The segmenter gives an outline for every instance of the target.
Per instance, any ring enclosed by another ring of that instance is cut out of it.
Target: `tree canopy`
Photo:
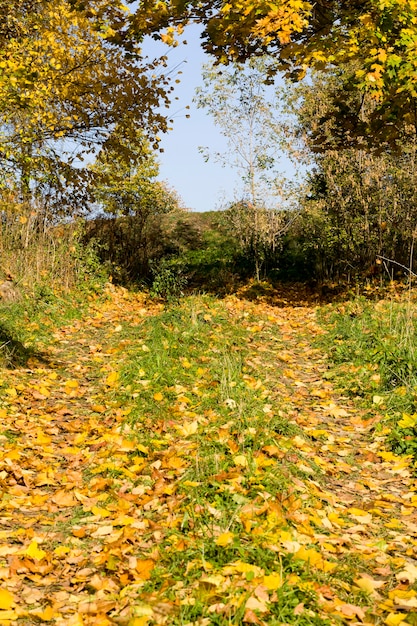
[[[405,126],[417,127],[416,102],[417,88],[415,78],[417,67],[417,0],[319,0],[312,2],[297,0],[143,0],[132,19],[130,31],[138,36],[148,31],[168,42],[174,38],[176,28],[182,29],[186,23],[195,22],[203,24],[202,43],[205,50],[216,57],[219,62],[244,61],[250,57],[269,54],[271,59],[268,73],[272,75],[279,70],[295,79],[302,78],[309,68],[322,69],[350,63],[356,66],[350,77],[350,86],[371,97],[376,104],[372,123],[367,130],[376,134],[378,142],[398,142]]]
[[[314,2],[299,0],[144,0],[126,5],[120,0],[0,0],[0,189],[14,187],[21,201],[33,200],[35,193],[62,208],[65,194],[77,205],[84,189],[88,170],[79,166],[86,153],[110,149],[123,153],[140,130],[157,146],[159,132],[167,130],[168,122],[162,106],[169,104],[171,90],[165,56],[155,61],[142,56],[142,41],[148,34],[172,45],[188,23],[199,23],[202,28],[202,47],[220,63],[242,62],[254,57],[266,57],[265,80],[272,80],[277,71],[299,80],[310,71],[349,66],[349,73],[330,95],[333,103],[330,115],[340,123],[342,143],[378,146],[401,147],[405,136],[415,134],[417,125],[417,0],[318,0]]]
[[[10,161],[10,145],[31,144],[31,154],[63,138],[80,142],[84,147],[118,140],[112,131],[117,121],[118,132],[135,133],[139,127],[153,137],[167,128],[166,120],[161,113],[160,104],[168,102],[170,89],[163,71],[142,56],[141,46],[144,36],[150,34],[172,45],[188,23],[201,23],[203,48],[221,63],[242,62],[251,57],[269,55],[269,64],[265,71],[266,80],[281,70],[294,79],[302,78],[310,68],[319,69],[350,64],[349,88],[368,95],[374,103],[374,113],[367,128],[350,123],[350,135],[370,133],[379,144],[400,142],[405,128],[417,126],[416,86],[415,77],[417,69],[417,0],[318,0],[314,2],[293,0],[143,0],[129,8],[119,0],[59,0],[53,3],[47,0],[0,0],[0,109],[2,132],[0,150],[3,161]],[[352,118],[360,120],[361,98]],[[347,94],[342,90],[338,96],[342,101]],[[16,167],[15,159],[11,159],[11,168]],[[342,111],[338,118],[344,123]]]
[[[119,0],[109,2],[100,0],[78,3],[72,0],[57,0],[53,3],[47,0],[0,0],[1,23],[0,28],[0,162],[3,184],[9,188],[13,184],[21,201],[33,200],[35,196],[55,200],[56,206],[64,206],[63,196],[67,192],[78,204],[85,185],[88,170],[80,166],[86,153],[109,149],[116,150],[130,158],[127,148],[140,129],[155,143],[159,132],[166,130],[167,122],[159,107],[169,102],[169,85],[164,73],[165,59],[149,60],[142,56],[139,40],[121,43],[121,34],[128,25],[129,12]]]

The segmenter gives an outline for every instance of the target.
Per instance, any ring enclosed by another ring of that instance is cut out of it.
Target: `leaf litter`
[[[377,403],[372,420],[351,400],[338,394],[326,377],[325,358],[311,343],[322,331],[316,320],[314,307],[285,304],[279,308],[230,296],[222,301],[201,297],[188,298],[171,310],[145,300],[144,296],[111,287],[105,299],[93,301],[85,318],[52,331],[48,364],[31,361],[28,368],[5,372],[0,389],[1,442],[0,585],[0,624],[112,625],[205,624],[384,624],[398,626],[417,623],[417,496],[410,458],[396,456],[385,447],[384,436],[373,429],[379,418]]]

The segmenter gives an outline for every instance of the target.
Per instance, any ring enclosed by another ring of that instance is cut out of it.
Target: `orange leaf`
[[[99,404],[95,404],[91,406],[92,410],[93,411],[97,413],[104,413],[106,410],[106,406]]]
[[[72,493],[64,490],[58,490],[51,498],[52,501],[59,506],[69,507],[74,506],[79,503],[74,497]]]
[[[155,562],[150,559],[146,559],[142,560],[138,560],[136,566],[136,571],[138,575],[141,580],[147,580],[151,577],[151,573],[155,566]]]

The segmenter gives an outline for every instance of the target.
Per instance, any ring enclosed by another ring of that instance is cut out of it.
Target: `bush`
[[[163,299],[168,302],[176,302],[183,294],[183,290],[186,286],[188,281],[184,273],[184,268],[181,262],[177,259],[172,259],[166,258],[159,261],[151,263],[151,268],[153,275],[153,280],[150,292],[151,296]]]

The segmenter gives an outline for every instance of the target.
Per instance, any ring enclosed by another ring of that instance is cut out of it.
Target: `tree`
[[[129,140],[129,145],[125,145],[122,153],[115,149],[102,151],[91,168],[95,176],[92,193],[96,201],[106,212],[115,216],[140,216],[140,220],[144,222],[150,214],[166,213],[178,208],[179,201],[175,194],[168,191],[164,183],[156,179],[159,173],[159,165],[149,142],[141,131],[138,131],[135,140]],[[130,156],[128,161],[125,156],[124,152],[128,152]]]
[[[354,148],[347,142],[343,148],[339,130],[333,114],[334,100],[329,96],[345,86],[352,68],[348,65],[344,74],[342,66],[332,73],[319,72],[312,75],[310,83],[299,86],[296,90],[291,105],[298,120],[298,135],[305,141],[305,148],[310,157],[309,192],[302,201],[303,211],[293,236],[303,247],[311,267],[323,278],[346,277],[350,275],[373,273],[378,256],[389,258],[408,266],[417,224],[417,143],[413,137],[405,141],[400,155],[393,155],[388,151],[377,155],[363,149]],[[352,89],[345,101],[346,116],[355,107],[358,94]],[[372,103],[362,108],[361,119],[364,125],[373,112]]]
[[[87,180],[91,172],[82,165],[86,154],[110,150],[129,160],[129,150],[139,128],[144,130],[155,144],[158,132],[166,130],[167,122],[159,107],[169,101],[168,80],[161,71],[166,63],[164,57],[157,62],[142,59],[139,41],[123,44],[120,34],[128,27],[129,13],[121,2],[58,0],[52,4],[47,0],[0,0],[2,23],[0,27],[0,168],[5,185],[14,187],[17,201],[32,210],[47,206],[59,214],[66,210],[72,213],[84,200]]]
[[[196,99],[198,106],[207,109],[227,141],[228,149],[225,154],[216,153],[215,158],[223,164],[234,167],[240,172],[243,188],[239,191],[240,201],[234,202],[228,213],[231,225],[240,243],[241,247],[254,261],[257,280],[259,280],[261,268],[268,250],[275,250],[283,227],[278,213],[287,201],[284,177],[278,172],[276,167],[279,153],[286,145],[284,136],[285,120],[282,114],[278,120],[279,104],[279,91],[275,90],[268,94],[264,79],[265,59],[250,60],[245,66],[236,65],[230,68],[220,69],[212,65],[207,65],[203,73],[204,86],[198,89]]]
[[[374,143],[401,146],[404,131],[415,130],[417,122],[416,89],[415,75],[417,68],[417,0],[271,0],[267,1],[239,0],[142,0],[130,13],[120,0],[59,0],[52,4],[47,0],[0,0],[0,113],[9,138],[0,149],[7,164],[22,171],[23,190],[28,179],[27,170],[34,153],[38,158],[40,140],[53,144],[47,158],[55,158],[57,140],[70,139],[76,142],[105,143],[110,139],[112,126],[122,119],[135,128],[140,126],[155,137],[160,128],[165,129],[167,124],[159,113],[158,104],[166,100],[169,88],[163,77],[141,58],[140,45],[145,35],[150,34],[172,45],[187,23],[196,22],[203,26],[202,41],[203,48],[222,64],[269,55],[270,62],[265,69],[265,79],[271,79],[278,70],[295,79],[303,77],[310,68],[320,69],[353,63],[349,83],[374,100],[375,106],[367,127],[349,122],[350,135],[362,138],[371,131]],[[24,147],[10,165],[11,150],[20,144]],[[339,122],[343,127],[344,117],[340,113]],[[360,105],[355,115],[360,120]]]
[[[266,79],[281,70],[294,79],[302,78],[309,68],[322,69],[354,62],[356,67],[348,80],[364,94],[369,94],[375,103],[375,110],[368,129],[377,135],[373,141],[394,145],[402,142],[401,133],[410,126],[415,130],[417,123],[416,88],[415,75],[417,68],[417,0],[317,0],[313,2],[298,0],[273,0],[266,2],[254,2],[250,0],[143,0],[132,19],[130,33],[140,37],[146,31],[169,42],[174,39],[175,29],[191,22],[203,24],[202,46],[221,63],[242,62],[255,56],[270,55],[271,61],[266,71]],[[361,129],[360,124],[356,130],[360,137]],[[355,115],[359,120],[360,109]]]
[[[111,262],[113,275],[124,281],[135,281],[147,275],[149,268],[149,262],[157,253],[161,244],[160,222],[161,216],[180,208],[180,201],[176,194],[162,182],[157,180],[159,165],[149,142],[140,130],[135,139],[125,146],[122,154],[117,150],[102,151],[91,168],[93,175],[93,184],[91,195],[95,199],[96,207],[104,210],[104,215],[95,219],[89,226],[89,235],[100,242],[102,259]],[[127,152],[131,155],[129,160],[124,156]]]

